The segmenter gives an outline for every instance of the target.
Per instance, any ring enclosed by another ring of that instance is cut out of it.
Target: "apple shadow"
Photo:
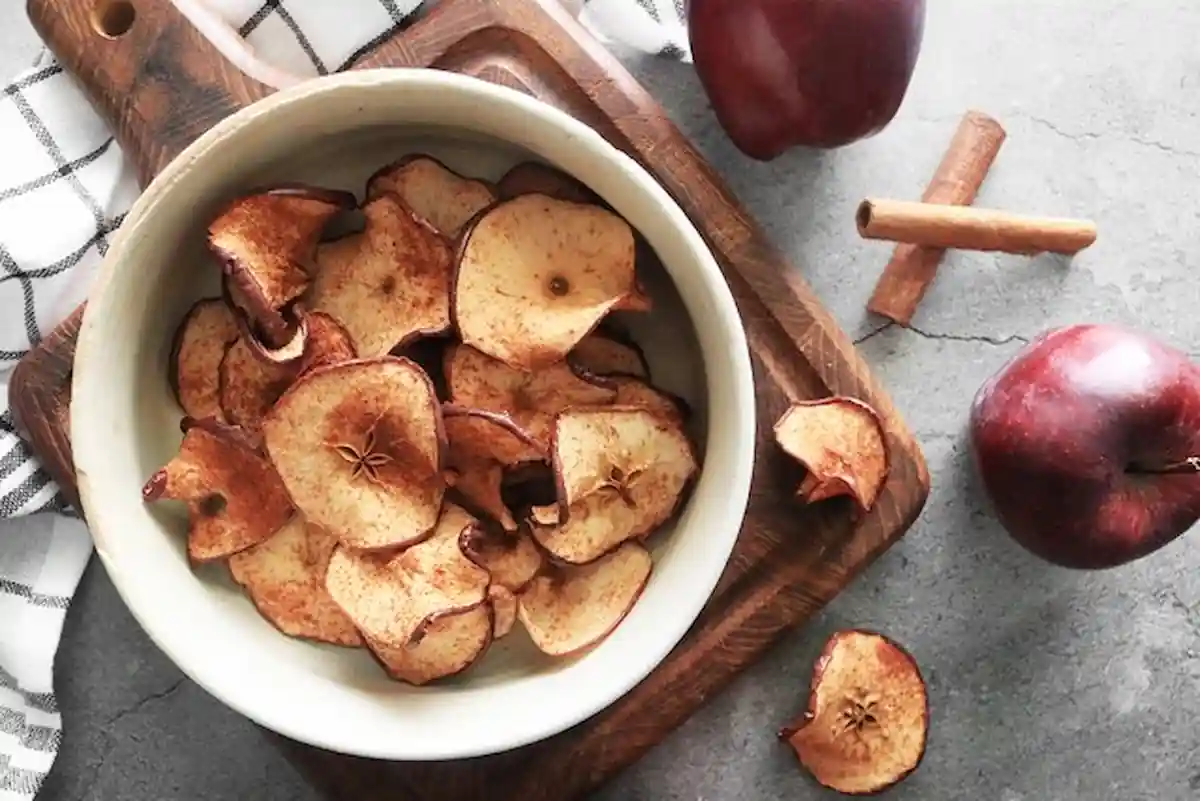
[[[964,429],[957,446],[939,472],[952,485],[942,492],[955,501],[937,509],[939,520],[934,521],[946,534],[943,540],[944,562],[951,573],[943,583],[948,602],[943,611],[933,613],[937,639],[944,649],[929,661],[926,680],[930,687],[931,716],[936,720],[931,730],[931,745],[967,742],[987,731],[988,765],[1022,765],[1022,771],[1040,773],[1058,758],[1052,749],[1033,747],[1024,716],[1040,706],[1072,708],[1073,675],[1063,665],[1072,661],[1078,631],[1088,622],[1087,586],[1092,576],[1047,564],[1018,546],[996,520],[973,465]],[[1055,734],[1053,724],[1038,730],[1038,737],[1051,738]],[[939,709],[953,710],[953,716],[939,717]]]

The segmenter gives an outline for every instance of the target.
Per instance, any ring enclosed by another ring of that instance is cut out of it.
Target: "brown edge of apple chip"
[[[879,413],[868,403],[858,398],[847,395],[829,395],[821,398],[790,402],[788,406],[775,422],[772,428],[772,438],[777,446],[792,459],[800,464],[806,471],[810,469],[808,465],[780,442],[778,438],[778,429],[781,422],[791,409],[797,407],[814,407],[826,405],[835,402],[848,402],[858,407],[866,412],[875,425],[880,437],[884,459],[884,470],[880,479],[880,489],[876,496],[876,503],[886,485],[892,469],[892,454],[886,429]],[[854,506],[860,514],[868,514],[874,506],[863,508],[854,492],[848,494]]]
[[[583,182],[560,168],[538,161],[523,161],[511,167],[495,184],[495,191],[500,202],[528,194],[543,194],[557,199],[586,204],[607,206],[602,197]],[[541,181],[529,188],[519,183],[531,171],[536,174],[535,181]],[[518,185],[515,189],[513,183],[518,181]]]
[[[483,409],[479,409],[449,402],[441,403],[443,419],[451,417],[472,417],[484,419],[505,429],[523,443],[536,449],[537,445],[531,435],[515,423],[507,414]]]
[[[373,648],[369,639],[363,635],[364,646],[366,650],[390,679],[411,686],[417,687],[424,686],[456,676],[466,672],[481,662],[488,652],[495,641],[495,612],[489,597],[485,599],[482,603],[460,610],[456,613],[466,614],[482,605],[488,605],[488,635],[484,645],[470,662],[458,670],[424,683],[420,684],[408,681],[392,673],[386,663]]]
[[[489,591],[492,584],[492,576],[487,570],[470,559],[462,550],[461,545],[464,536],[471,536],[467,533],[481,526],[480,521],[472,518],[455,537],[455,542],[462,556],[475,567],[487,573],[487,580],[483,588],[483,596],[482,600],[468,605],[441,610],[431,613],[418,623],[406,645],[411,646],[418,644],[425,636],[427,629],[442,618],[471,611],[482,605],[490,602]],[[435,523],[434,529],[438,528]]]
[[[405,155],[376,169],[366,180],[364,191],[365,202],[377,196],[372,187],[376,181],[391,173],[399,170],[411,163],[421,160],[432,161],[446,171],[460,179],[484,186],[490,191],[494,199],[498,199],[498,188],[496,184],[484,178],[466,175],[452,168],[439,158],[428,153],[422,152],[412,152]]]
[[[481,524],[466,527],[460,534],[458,542],[459,549],[465,558],[485,570],[488,569],[477,561],[478,555],[470,541],[476,537],[486,537],[495,535],[488,526]],[[532,536],[531,532],[526,532],[534,546],[543,556],[542,561],[538,568],[523,584],[515,588],[504,588],[519,599],[519,595],[527,589],[534,579],[543,574],[543,570],[546,564],[546,553]],[[496,527],[494,531],[506,538],[517,539],[521,533],[521,528],[512,533]],[[489,593],[493,584],[489,577]]]
[[[606,316],[593,330],[590,335],[633,350],[646,376],[639,376],[622,372],[601,374],[605,376],[633,376],[649,383],[651,379],[651,372],[649,363],[641,346],[625,331],[614,325]],[[568,353],[567,362],[574,368],[587,369],[577,363],[578,357]]]
[[[294,318],[289,320],[291,310],[287,307],[280,310],[270,309],[256,290],[252,293],[258,300],[252,299],[233,275],[232,259],[217,254],[221,269],[221,297],[232,312],[239,332],[262,349],[285,347],[292,337],[297,324]],[[269,314],[256,316],[247,308],[250,304],[268,310]],[[245,303],[239,303],[235,295],[245,298]],[[218,248],[212,247],[215,255]]]
[[[219,296],[201,298],[191,305],[179,323],[172,337],[168,366],[168,383],[177,404],[182,408],[183,404],[180,395],[178,362],[186,332],[194,317],[200,313],[202,309],[214,304],[219,304],[228,308],[228,304],[223,297]],[[232,342],[226,342],[223,346],[226,352],[232,346]],[[236,323],[238,316],[231,308],[230,312]]]
[[[931,721],[930,716],[928,685],[917,660],[907,648],[895,640],[879,631],[867,628],[856,627],[836,630],[829,635],[813,667],[806,707],[799,722],[781,727],[777,733],[777,739],[785,742],[816,719],[817,691],[835,649],[841,640],[848,636],[861,636],[878,638],[901,654],[910,664],[925,691],[924,696],[924,715],[920,751],[914,765],[890,782],[876,789],[855,793],[835,791],[845,795],[868,796],[878,795],[896,786],[913,774],[921,765],[927,752],[928,736]],[[807,773],[813,774],[803,763],[797,760]],[[813,776],[814,782],[826,786]]]
[[[292,334],[278,349],[265,344],[254,332],[250,323],[244,316],[234,314],[241,337],[246,340],[252,354],[259,360],[269,365],[288,366],[296,365],[303,357],[308,346],[308,313],[302,303],[298,301],[280,315],[286,320],[289,313],[294,322],[288,324]]]

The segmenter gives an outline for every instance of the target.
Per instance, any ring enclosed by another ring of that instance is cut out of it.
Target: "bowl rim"
[[[374,69],[324,75],[266,96],[219,122],[176,156],[137,198],[111,244],[90,291],[79,336],[72,385],[71,430],[80,432],[75,446],[79,494],[100,559],[126,607],[150,639],[186,676],[227,707],[261,726],[295,740],[340,753],[390,760],[434,760],[468,758],[510,750],[560,733],[608,708],[651,674],[687,634],[709,600],[730,559],[748,507],[756,447],[757,419],[749,349],[736,303],[708,245],[673,198],[648,171],[589,126],[565,112],[514,89],[455,73],[424,69]],[[464,93],[483,104],[506,106],[535,124],[557,128],[578,152],[593,151],[624,172],[623,182],[658,204],[700,268],[700,282],[722,329],[732,337],[727,364],[722,359],[720,381],[729,383],[738,419],[720,421],[734,432],[733,463],[726,469],[729,480],[711,488],[721,493],[724,514],[705,546],[714,552],[703,573],[688,579],[695,592],[672,608],[672,628],[659,632],[637,661],[639,668],[629,670],[603,692],[575,693],[572,698],[555,698],[554,712],[537,725],[514,725],[502,735],[452,744],[416,736],[401,745],[359,737],[350,742],[329,734],[306,717],[276,705],[257,703],[249,694],[231,687],[204,664],[195,664],[170,645],[174,636],[159,613],[136,603],[131,580],[109,553],[102,533],[123,525],[120,515],[108,512],[102,492],[93,492],[94,472],[102,466],[106,438],[88,426],[89,394],[103,391],[103,348],[97,316],[110,302],[107,294],[138,230],[179,176],[219,152],[221,143],[247,121],[291,103],[310,101],[314,95],[381,84],[404,85]]]

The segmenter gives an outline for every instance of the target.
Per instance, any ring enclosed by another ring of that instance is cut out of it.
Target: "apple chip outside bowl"
[[[737,539],[748,500],[756,430],[753,382],[743,328],[719,267],[687,217],[650,175],[583,123],[519,92],[433,69],[339,73],[279,92],[221,122],[166,167],[135,204],[111,247],[87,306],[76,357],[70,422],[81,497],[100,558],[125,602],[150,637],[187,675],[228,706],[281,735],[333,751],[394,760],[461,758],[507,750],[560,732],[604,709],[647,676],[683,637],[712,593]]]

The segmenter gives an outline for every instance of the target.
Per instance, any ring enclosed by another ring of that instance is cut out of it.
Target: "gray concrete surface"
[[[891,128],[871,141],[829,154],[796,153],[766,167],[739,157],[718,130],[689,66],[623,55],[679,124],[695,139],[862,346],[918,434],[932,470],[934,492],[912,533],[817,617],[648,756],[599,793],[603,801],[824,798],[772,735],[801,705],[813,658],[830,630],[850,624],[879,627],[911,646],[929,678],[933,724],[925,764],[890,797],[921,800],[1065,801],[1197,799],[1200,790],[1200,554],[1192,537],[1127,568],[1093,574],[1065,572],[1036,562],[1008,540],[987,513],[968,465],[962,434],[970,398],[980,383],[1025,340],[1048,326],[1075,321],[1116,321],[1146,327],[1185,349],[1200,350],[1198,176],[1200,111],[1200,8],[1190,0],[1063,0],[1016,4],[1009,0],[931,0],[926,46],[908,102]],[[44,791],[46,801],[70,799],[314,799],[316,795],[253,728],[189,683],[152,647],[125,611],[101,569],[93,563],[70,613],[57,671],[67,728],[61,756]],[[1071,264],[1052,259],[956,255],[949,258],[910,330],[879,328],[863,309],[889,248],[858,241],[851,222],[855,203],[866,194],[917,198],[965,108],[982,107],[1002,119],[1011,136],[978,203],[1098,220],[1099,244]],[[14,2],[0,9],[0,66],[10,70],[34,50]]]

